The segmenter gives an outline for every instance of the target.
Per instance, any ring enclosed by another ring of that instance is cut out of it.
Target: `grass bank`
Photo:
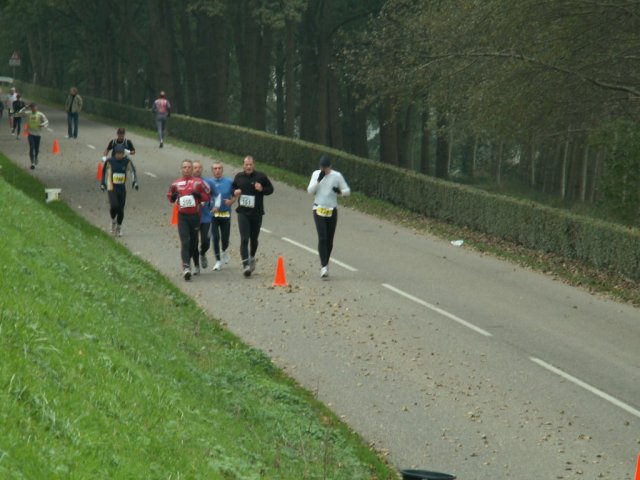
[[[44,186],[0,155],[0,197],[2,201],[0,270],[0,478],[211,479],[397,479],[397,474],[329,411],[276,368],[264,354],[243,344],[151,267],[79,217],[62,202],[44,203]]]

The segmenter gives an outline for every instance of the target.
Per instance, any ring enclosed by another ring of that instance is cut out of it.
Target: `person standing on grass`
[[[134,164],[125,154],[124,146],[120,145],[116,145],[113,150],[113,156],[105,161],[100,187],[102,191],[107,191],[110,206],[111,228],[111,234],[118,237],[122,236],[122,224],[124,216],[124,210],[126,202],[126,180],[130,171],[132,175],[132,185],[135,190],[139,190],[136,171]]]
[[[38,163],[38,158],[42,128],[46,128],[48,125],[48,120],[44,114],[38,110],[36,103],[29,103],[29,112],[25,112],[26,107],[19,112],[16,112],[15,115],[22,116],[26,119],[26,126],[28,130],[29,153],[31,164],[30,168],[35,170],[35,167]]]
[[[181,246],[182,275],[186,281],[190,281],[192,275],[191,266],[191,258],[194,262],[194,270],[192,274],[196,275],[200,273],[198,250],[198,239],[200,228],[200,212],[203,203],[209,202],[209,189],[205,182],[193,176],[193,162],[189,160],[184,160],[181,165],[181,176],[171,184],[166,195],[170,202],[176,204],[178,209],[178,230]]]
[[[350,196],[350,189],[341,173],[332,169],[330,156],[322,155],[319,162],[319,169],[313,172],[307,189],[308,193],[314,195],[313,215],[318,237],[318,249],[321,266],[321,278],[325,279],[329,276],[328,265],[333,247],[333,243],[338,217],[337,200],[338,196]]]
[[[270,195],[274,192],[274,188],[267,176],[263,173],[255,170],[255,164],[253,156],[245,156],[243,163],[243,171],[236,175],[232,184],[234,195],[234,201],[238,201],[237,214],[240,237],[240,251],[244,277],[250,277],[255,269],[255,257],[258,246],[258,239],[264,213],[264,195]]]
[[[213,179],[210,179],[213,185],[213,189],[218,195],[211,201],[212,207],[212,221],[211,225],[213,246],[216,259],[213,270],[217,271],[221,269],[222,262],[226,264],[230,261],[228,252],[231,224],[231,206],[234,202],[232,187],[233,181],[229,178],[223,176],[223,168],[222,163],[215,161],[212,166]]]
[[[72,87],[70,90],[65,103],[65,111],[67,112],[68,128],[68,133],[66,138],[72,138],[77,139],[78,131],[79,115],[83,106],[83,101],[81,96],[79,95],[76,87]]]
[[[203,204],[200,213],[199,242],[199,252],[200,266],[204,269],[208,268],[208,261],[206,254],[210,247],[212,213],[211,212],[211,200],[205,204]],[[203,167],[202,163],[198,161],[193,161],[193,176],[200,179],[207,184],[211,198],[213,198],[217,195],[212,188],[213,186],[209,178],[203,178],[202,175]]]
[[[164,91],[161,91],[158,98],[154,101],[152,109],[155,115],[156,126],[160,142],[159,147],[163,149],[164,139],[164,134],[167,120],[170,116],[171,112],[171,106],[170,102],[166,99],[166,95]]]
[[[16,98],[12,105],[12,112],[19,112],[25,109],[25,104],[22,99],[20,94],[16,94]],[[16,140],[20,139],[21,128],[22,122],[22,117],[19,115],[14,115],[13,121],[14,129],[16,136]]]

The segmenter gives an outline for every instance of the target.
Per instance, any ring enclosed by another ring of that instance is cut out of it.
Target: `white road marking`
[[[610,395],[580,380],[544,361],[534,357],[530,357],[530,360],[542,367],[581,387],[586,390],[596,395],[618,407],[640,418],[640,411]]]
[[[93,150],[97,149],[96,148],[96,147],[90,144],[87,144],[87,147]]]
[[[48,127],[47,126],[46,130],[52,133],[54,132],[54,130]]]
[[[383,283],[382,286],[404,297],[430,309],[435,312],[453,320],[466,327],[485,336],[490,337],[493,335],[487,331],[480,328],[440,308],[403,291],[389,284]]]
[[[266,233],[270,234],[273,232],[269,230],[261,227],[261,229],[260,230]]]
[[[305,250],[316,255],[317,251],[313,249],[291,239],[286,237],[282,237],[282,241],[283,240]],[[356,268],[332,258],[331,257],[330,261],[335,264],[345,269],[354,272],[358,272],[357,268]]]
[[[157,175],[153,174],[155,173],[149,172],[143,172],[146,173],[144,174],[153,178],[157,178]]]

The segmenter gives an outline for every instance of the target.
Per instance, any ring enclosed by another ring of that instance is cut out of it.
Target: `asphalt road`
[[[310,195],[277,182],[273,196],[267,198],[256,271],[249,280],[241,275],[235,217],[232,228],[232,261],[219,272],[207,271],[187,284],[180,275],[177,231],[170,225],[171,207],[164,196],[170,182],[179,176],[179,164],[185,158],[204,160],[208,172],[212,160],[172,146],[170,132],[164,150],[152,139],[129,135],[138,150],[133,159],[140,175],[140,192],[129,192],[121,242],[156,268],[247,342],[269,354],[274,362],[329,406],[399,468],[419,468],[456,474],[458,479],[632,479],[640,446],[640,310],[588,294],[547,277],[429,236],[341,207],[329,282],[320,280]],[[79,139],[65,139],[66,119],[63,112],[42,106],[52,125],[43,138],[39,166],[33,173],[49,187],[62,188],[61,198],[87,219],[106,230],[110,224],[106,195],[99,191],[95,177],[97,161],[118,125],[105,126],[81,117]],[[26,169],[29,165],[26,138],[11,138],[5,119],[0,128],[0,150]],[[282,254],[289,287],[272,287],[277,259]],[[59,140],[60,154],[52,155],[53,139]],[[238,169],[226,165],[225,174],[232,177]]]

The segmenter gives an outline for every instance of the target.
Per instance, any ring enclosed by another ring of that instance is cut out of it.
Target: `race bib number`
[[[255,206],[255,196],[253,195],[241,195],[239,199],[239,205],[243,207],[250,208],[254,208]]]
[[[191,195],[187,195],[179,198],[179,204],[180,208],[183,208],[196,207],[196,203],[195,198]]]
[[[327,217],[331,217],[333,212],[333,208],[316,207],[316,213],[318,216]]]
[[[230,212],[228,211],[215,211],[217,212],[213,212],[214,217],[219,218],[229,218],[230,216]]]
[[[112,178],[113,183],[116,184],[124,184],[126,180],[126,175],[123,173],[113,173]]]

